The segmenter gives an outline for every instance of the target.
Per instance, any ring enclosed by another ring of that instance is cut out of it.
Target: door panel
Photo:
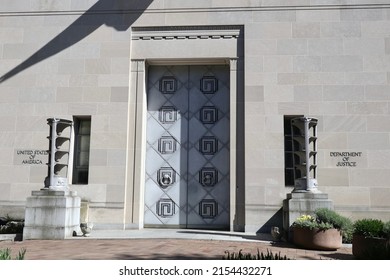
[[[230,190],[229,177],[229,106],[230,102],[229,93],[229,68],[225,66],[151,66],[149,70],[147,101],[148,106],[145,195],[145,226],[166,226],[196,228],[229,228],[229,194]]]

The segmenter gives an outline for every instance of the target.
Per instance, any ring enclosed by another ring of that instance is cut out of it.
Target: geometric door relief
[[[164,106],[166,107],[162,107],[159,112],[159,121],[164,124],[167,123],[172,123],[176,122],[177,118],[177,111],[174,107],[170,106]]]
[[[217,122],[218,120],[218,111],[216,107],[212,106],[204,106],[201,110],[200,115],[200,119],[203,124],[213,124]]]
[[[158,149],[161,154],[163,154],[174,153],[176,150],[176,140],[172,137],[168,136],[164,136],[159,139],[159,147]]]
[[[204,155],[214,155],[218,150],[218,140],[216,137],[210,136],[205,136],[201,138],[199,144],[199,148],[200,152]]]
[[[215,186],[218,182],[218,170],[214,168],[210,168],[204,167],[206,168],[202,168],[199,173],[199,182],[205,187],[211,187]]]
[[[229,67],[225,65],[202,66],[198,65],[190,66],[176,65],[178,66],[150,66],[148,70],[147,93],[147,112],[145,198],[144,226],[216,229],[228,229],[230,218],[230,184],[229,179],[230,165],[229,161],[230,139],[230,112]]]

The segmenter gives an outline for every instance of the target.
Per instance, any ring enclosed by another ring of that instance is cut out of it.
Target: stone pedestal
[[[293,192],[288,194],[287,193],[287,197],[283,202],[283,226],[284,230],[288,235],[288,239],[291,240],[292,235],[290,231],[290,227],[295,220],[300,216],[304,214],[307,215],[313,215],[316,209],[320,208],[324,208],[333,209],[333,201],[328,198],[328,194],[319,192]]]
[[[76,196],[76,192],[68,191],[57,191],[46,189],[38,191],[33,191],[32,196],[27,198],[25,216],[25,224],[23,232],[23,239],[44,239],[42,240],[64,239],[72,236],[74,231],[78,231],[80,223],[80,208],[81,198]]]

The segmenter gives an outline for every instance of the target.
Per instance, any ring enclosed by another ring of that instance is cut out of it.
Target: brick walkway
[[[195,259],[199,260],[212,259],[221,259],[225,255],[225,251],[236,252],[240,250],[244,253],[257,253],[258,250],[267,254],[267,249],[273,253],[280,253],[280,254],[294,260],[326,260],[330,259],[343,260],[353,260],[352,250],[350,246],[343,247],[335,251],[316,251],[300,249],[289,243],[285,242],[253,241],[202,240],[182,239],[153,238],[149,239],[99,239],[87,237],[81,238],[78,237],[73,239],[59,240],[39,240],[11,241],[0,241],[0,249],[10,248],[13,256],[17,254],[21,248],[26,248],[25,260],[129,260],[133,259],[142,260],[182,260]]]

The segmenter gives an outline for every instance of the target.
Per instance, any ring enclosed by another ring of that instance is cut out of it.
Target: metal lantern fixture
[[[49,151],[48,174],[45,180],[45,189],[64,190],[68,189],[67,173],[68,169],[69,161],[69,156],[71,144],[71,138],[73,122],[69,120],[57,118],[49,118],[47,120],[50,127],[50,134],[48,138],[50,140]]]
[[[299,117],[291,120],[292,131],[293,147],[294,154],[293,158],[294,172],[294,178],[295,186],[294,191],[303,191],[318,192],[317,188],[318,184],[317,179],[317,127],[318,119],[309,117]]]

